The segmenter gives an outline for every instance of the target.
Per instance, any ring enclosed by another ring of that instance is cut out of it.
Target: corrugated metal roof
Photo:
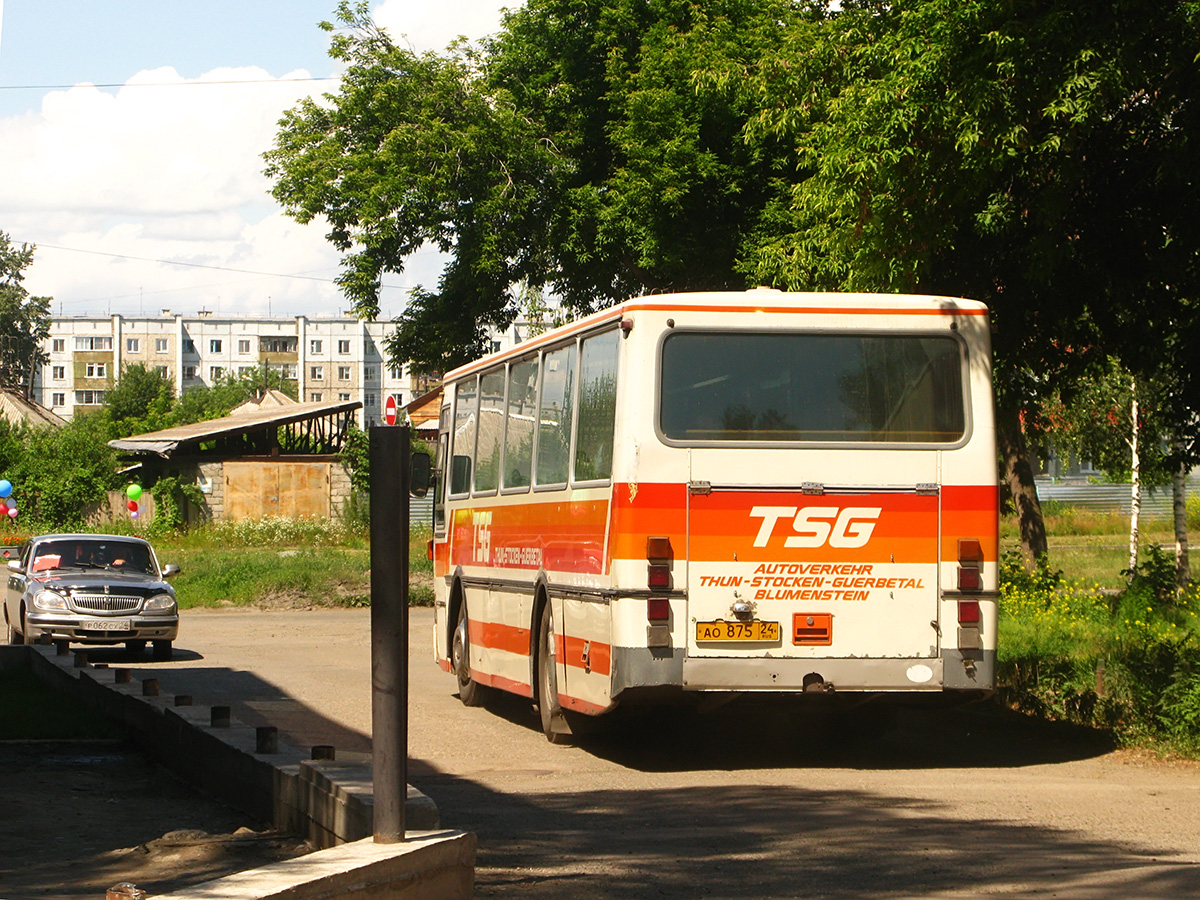
[[[331,403],[302,403],[253,411],[245,410],[234,415],[110,441],[108,445],[115,449],[135,453],[153,453],[165,457],[181,447],[196,444],[228,435],[260,430],[355,410],[363,405],[358,401],[343,401]]]

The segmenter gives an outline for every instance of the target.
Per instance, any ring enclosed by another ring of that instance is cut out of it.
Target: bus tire
[[[556,744],[566,743],[570,740],[571,732],[565,715],[558,701],[556,662],[554,647],[554,637],[551,607],[548,602],[544,604],[540,622],[537,661],[538,686],[537,693],[537,702],[542,731],[549,742]]]
[[[451,649],[451,660],[458,684],[460,701],[467,707],[478,707],[484,704],[486,688],[471,678],[470,663],[469,620],[465,598],[460,600],[458,611],[458,621],[453,634]]]

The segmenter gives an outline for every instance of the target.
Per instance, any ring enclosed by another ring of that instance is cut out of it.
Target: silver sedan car
[[[160,568],[152,547],[142,539],[123,536],[84,534],[56,534],[36,537],[20,548],[18,557],[8,560],[3,612],[9,643],[34,643],[44,634],[53,639],[86,644],[124,644],[132,651],[142,651],[152,641],[155,659],[170,659],[179,628],[178,608],[174,591],[166,580],[179,571],[178,565]]]

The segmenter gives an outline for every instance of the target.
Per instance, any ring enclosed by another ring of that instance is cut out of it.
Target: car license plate
[[[94,619],[87,622],[87,629],[95,631],[126,631],[131,630],[132,624],[130,619],[126,618],[120,619]]]
[[[696,622],[696,642],[765,642],[778,641],[780,637],[780,627],[779,622],[755,620],[747,622],[718,620],[718,621]]]

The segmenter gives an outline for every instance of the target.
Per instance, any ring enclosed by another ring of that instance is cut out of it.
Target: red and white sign
[[[385,425],[392,426],[396,425],[398,414],[398,405],[395,395],[388,395],[385,402],[384,417]]]

